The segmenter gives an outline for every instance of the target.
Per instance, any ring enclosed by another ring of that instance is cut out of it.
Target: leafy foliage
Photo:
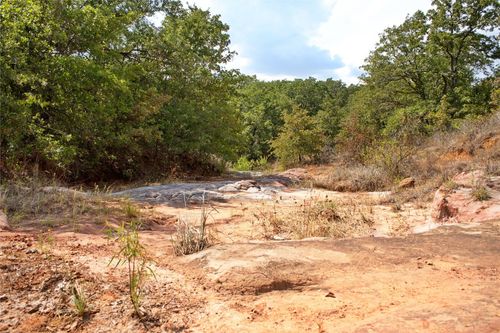
[[[0,7],[0,174],[9,176],[29,173],[32,168],[71,180],[91,180],[169,175],[187,170],[198,173],[217,172],[228,162],[241,161],[235,165],[261,166],[260,160],[279,161],[286,165],[312,160],[320,153],[335,154],[355,163],[386,165],[401,160],[395,148],[401,141],[406,148],[430,133],[456,128],[462,119],[481,117],[498,108],[499,93],[498,86],[498,37],[499,3],[494,0],[434,0],[429,12],[417,11],[399,25],[387,28],[365,62],[360,85],[348,85],[334,79],[320,80],[313,78],[264,82],[225,67],[234,54],[230,48],[229,27],[217,16],[193,6],[184,6],[179,0],[122,0],[100,1],[70,0],[2,0]],[[156,27],[150,18],[154,13],[162,13],[165,19]],[[406,171],[393,165],[394,176],[402,176]]]
[[[223,65],[230,60],[228,28],[218,17],[195,7],[185,8],[177,1],[118,0],[102,2],[76,0],[60,1],[54,0],[42,1],[7,0],[0,3],[0,104],[1,108],[0,147],[2,154],[1,172],[10,173],[28,165],[39,165],[42,170],[65,176],[70,179],[132,178],[144,175],[146,171],[164,170],[178,160],[181,165],[185,154],[196,160],[207,159],[209,155],[232,156],[238,122],[237,116],[226,101],[230,98],[235,73],[224,70]],[[161,10],[166,16],[160,29],[154,26],[148,17]]]
[[[288,166],[314,159],[320,153],[323,146],[323,135],[314,118],[308,115],[305,110],[298,107],[294,107],[291,113],[284,114],[284,124],[280,133],[276,139],[272,141],[271,145],[275,154],[283,165]]]

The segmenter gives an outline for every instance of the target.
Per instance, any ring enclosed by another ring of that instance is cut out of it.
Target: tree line
[[[419,11],[408,17],[401,25],[388,28],[381,34],[379,42],[366,60],[360,85],[348,85],[338,80],[303,79],[264,82],[225,67],[234,55],[230,48],[229,28],[218,15],[172,0],[0,0],[0,174],[8,177],[28,173],[34,168],[69,180],[128,179],[171,174],[185,170],[197,173],[215,172],[228,162],[246,161],[253,166],[276,160],[287,166],[339,156],[348,161],[363,163],[404,144],[409,144],[436,131],[452,129],[462,119],[484,116],[498,109],[499,98],[498,57],[499,4],[494,0],[435,0],[428,12]],[[150,17],[163,12],[164,18],[158,27]]]

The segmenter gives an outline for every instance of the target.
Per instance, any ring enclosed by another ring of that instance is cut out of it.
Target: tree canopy
[[[387,28],[365,62],[360,84],[349,86],[338,80],[313,78],[264,82],[225,67],[234,55],[230,48],[229,28],[219,16],[175,0],[46,0],[1,0],[0,8],[0,174],[7,175],[28,172],[31,167],[72,180],[87,180],[167,175],[180,169],[198,172],[214,171],[214,164],[243,159],[248,161],[279,160],[285,164],[310,161],[321,155],[343,153],[343,157],[362,163],[370,159],[376,145],[394,146],[401,140],[408,142],[437,131],[453,128],[461,119],[479,117],[498,109],[499,5],[496,0],[434,0],[429,12],[418,11],[408,16],[402,24]],[[154,25],[151,16],[164,16],[161,24]]]

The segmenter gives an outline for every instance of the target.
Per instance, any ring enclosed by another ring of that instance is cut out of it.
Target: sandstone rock
[[[218,191],[223,192],[238,192],[238,189],[232,184],[227,184],[229,185],[225,185],[219,188],[218,187]]]
[[[465,173],[461,173],[453,178],[453,182],[459,186],[451,191],[444,186],[442,186],[436,191],[432,205],[432,210],[431,215],[433,219],[439,222],[449,221],[462,223],[467,222],[483,222],[491,220],[500,219],[500,177],[487,177],[480,171]],[[473,187],[477,183],[480,179],[486,186],[491,197],[490,199],[483,201],[478,201],[474,199],[472,195]]]
[[[251,188],[258,188],[257,184],[255,180],[242,180],[234,183],[225,185],[219,188],[218,187],[218,191],[223,192],[232,192],[245,191]]]
[[[157,192],[150,192],[145,194],[145,198],[157,199],[157,198],[161,197],[161,193]]]
[[[255,187],[256,185],[256,181],[254,180],[241,180],[243,181],[239,181],[233,184],[237,189],[242,190],[246,190],[252,187]]]
[[[256,193],[260,191],[260,188],[258,187],[251,187],[246,190],[249,193]]]
[[[473,187],[479,182],[483,181],[485,177],[484,172],[481,170],[474,170],[476,171],[468,172],[462,172],[456,175],[452,178],[452,181],[456,184],[463,187]]]
[[[409,177],[400,181],[398,185],[399,188],[405,188],[414,187],[415,185],[415,179],[413,177]]]

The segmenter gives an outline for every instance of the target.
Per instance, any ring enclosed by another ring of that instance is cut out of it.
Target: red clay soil
[[[145,231],[141,237],[156,261],[154,269],[156,277],[148,280],[143,299],[143,306],[146,312],[142,323],[134,316],[128,297],[126,268],[107,265],[116,250],[116,244],[100,235],[61,233],[45,239],[23,232],[0,232],[0,331],[5,332],[403,332],[497,332],[500,325],[500,221],[477,225],[440,227],[428,233],[398,238],[363,238],[344,240],[317,240],[221,244],[188,257],[173,257],[169,235],[162,231]],[[75,314],[70,299],[70,287],[76,280],[87,296],[90,312],[82,319]]]

